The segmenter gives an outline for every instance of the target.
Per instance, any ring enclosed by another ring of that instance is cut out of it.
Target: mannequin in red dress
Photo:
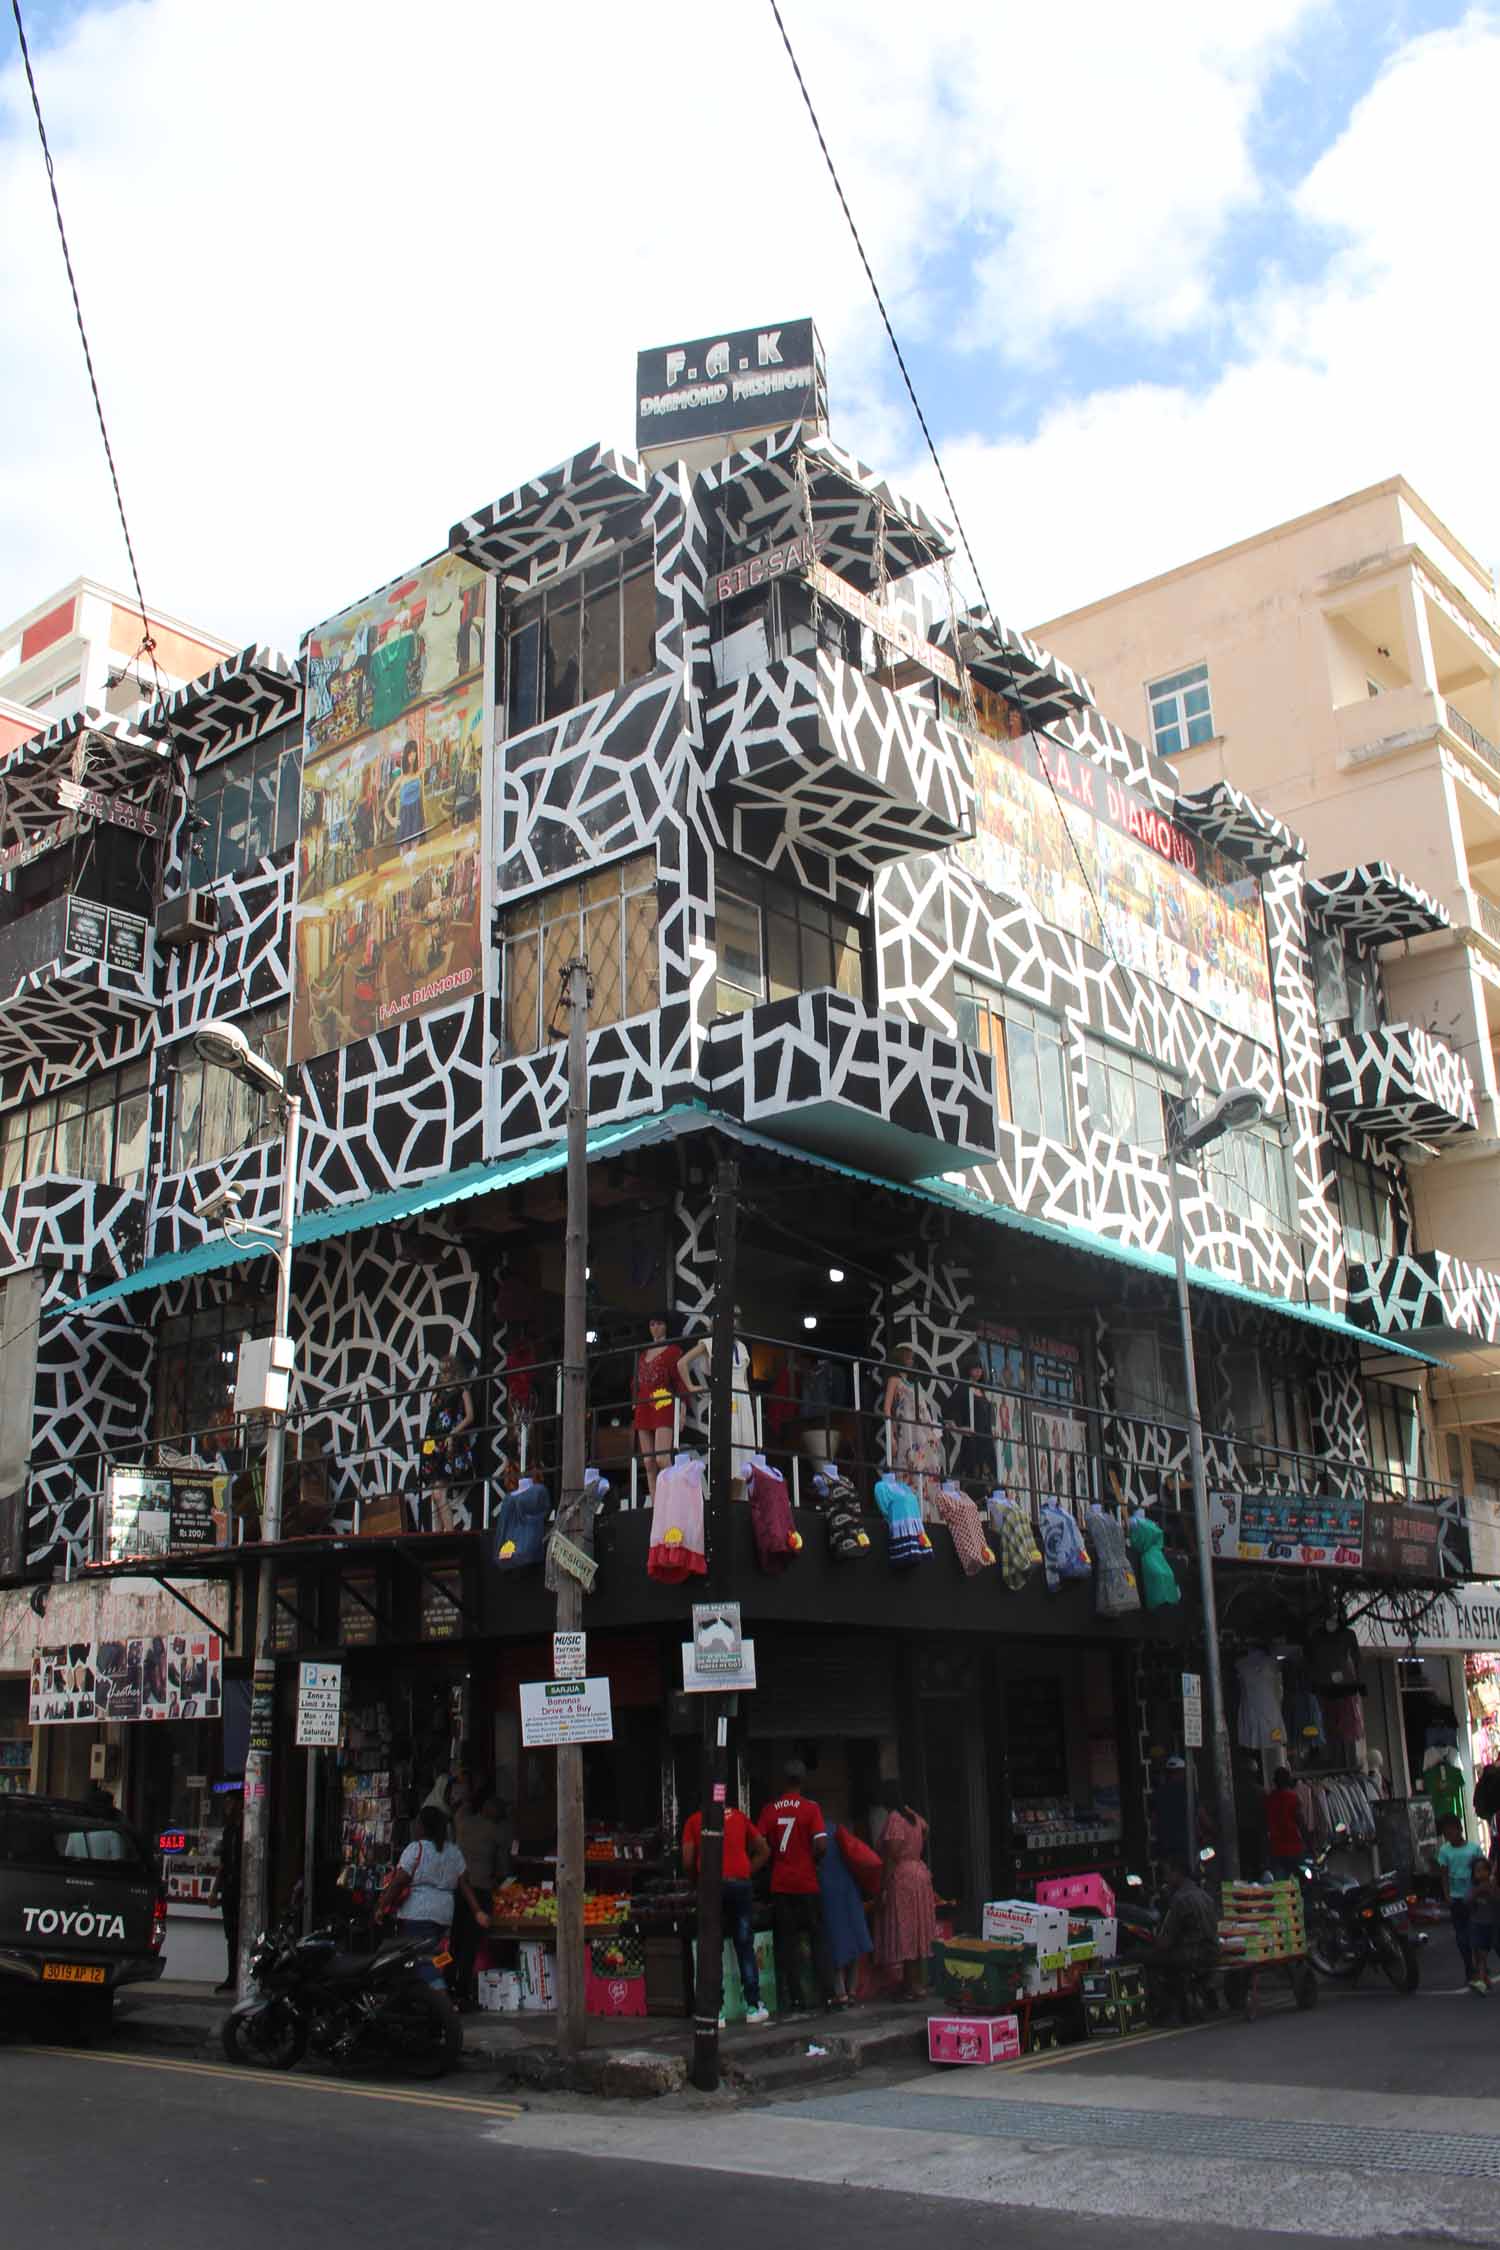
[[[649,1495],[654,1501],[657,1477],[670,1460],[674,1449],[677,1399],[691,1397],[697,1387],[683,1368],[684,1346],[668,1340],[669,1323],[665,1314],[652,1315],[649,1323],[650,1345],[637,1356],[634,1387],[634,1425],[646,1472]]]

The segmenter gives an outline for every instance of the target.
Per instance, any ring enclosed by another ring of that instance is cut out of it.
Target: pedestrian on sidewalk
[[[1217,1914],[1213,1901],[1183,1860],[1169,1862],[1166,1879],[1168,1904],[1155,1940],[1152,1976],[1164,2015],[1190,2022],[1199,2012],[1200,1987],[1211,1977],[1218,1960]]]
[[[935,1892],[925,1857],[929,1824],[911,1801],[912,1794],[899,1780],[889,1785],[887,1796],[889,1808],[879,1847],[884,1866],[881,1894],[875,1911],[875,1961],[882,1968],[900,1967],[903,1973],[903,1996],[909,2000],[925,1997],[929,1960],[936,1932]]]
[[[1483,1983],[1476,1975],[1471,1936],[1474,1876],[1476,1867],[1485,1865],[1486,1856],[1481,1845],[1465,1841],[1462,1824],[1456,1815],[1451,1814],[1441,1822],[1442,1842],[1437,1857],[1457,1947],[1463,1964],[1465,1979],[1473,1989],[1484,1990]]]
[[[1481,1858],[1473,1867],[1470,1901],[1471,1907],[1470,1944],[1473,1972],[1470,1989],[1487,1996],[1491,1987],[1489,1956],[1494,1947],[1496,1923],[1500,1916],[1500,1897],[1489,1861]]]
[[[227,1975],[215,1989],[221,1993],[232,1992],[237,1986],[243,1833],[243,1795],[237,1790],[226,1798],[224,1823],[220,1838],[216,1893],[224,1929],[227,1953]]]
[[[1298,1800],[1292,1774],[1286,1766],[1276,1768],[1271,1789],[1265,1795],[1265,1820],[1272,1875],[1278,1878],[1295,1876],[1307,1850],[1301,1824]]]
[[[826,1851],[818,1866],[823,1919],[832,1975],[834,2007],[843,2009],[854,2003],[860,1960],[872,1951],[872,1941],[864,1909],[862,1892],[845,1848],[846,1838],[852,1848],[869,1850],[861,1846],[840,1826],[829,1834]]]
[[[432,1943],[443,1950],[452,1933],[456,1896],[462,1896],[480,1931],[490,1928],[490,1913],[482,1907],[467,1879],[465,1859],[457,1846],[448,1841],[448,1817],[438,1806],[426,1804],[417,1815],[418,1839],[405,1848],[382,1896],[382,1912],[396,1914],[398,1933],[404,1943]],[[420,1961],[416,1974],[439,1990],[446,1990],[443,1975],[433,1958]]]
[[[754,1905],[753,1878],[770,1858],[768,1845],[739,1808],[725,1805],[721,1873],[722,1921],[734,1947],[749,2024],[761,2024],[769,2019],[763,2002],[755,1950],[753,1916]],[[693,1812],[685,1822],[682,1834],[682,1856],[686,1874],[696,1881],[701,1851],[702,1812]]]
[[[770,1849],[774,1948],[779,2010],[784,2014],[804,2007],[802,1952],[804,1937],[812,1951],[814,1996],[810,2006],[827,2006],[832,1987],[824,1930],[818,1868],[827,1846],[827,1829],[820,1805],[803,1794],[806,1766],[794,1758],[783,1769],[784,1785],[781,1794],[766,1805],[756,1826]]]

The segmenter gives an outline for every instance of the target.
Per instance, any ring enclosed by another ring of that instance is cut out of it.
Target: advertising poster
[[[1044,919],[1101,950],[1110,947],[1124,966],[1151,979],[1241,1034],[1269,1047],[1275,1044],[1275,1018],[1259,881],[1157,811],[1091,762],[1026,734],[1004,741],[982,731],[975,743],[976,834],[955,848],[980,882],[993,892],[1027,899]],[[1040,762],[1045,754],[1057,797]],[[1079,867],[1080,858],[1092,884],[1092,896]]]
[[[217,1634],[200,1633],[39,1646],[32,1654],[30,1689],[30,1724],[129,1722],[219,1719],[222,1708],[222,1640]]]
[[[1361,1568],[1364,1556],[1365,1503],[1359,1497],[1280,1494],[1214,1493],[1210,1495],[1210,1528],[1213,1552],[1217,1560],[1309,1567]]]
[[[375,1034],[411,1016],[481,990],[480,871],[480,782],[484,725],[486,577],[462,559],[444,554],[323,625],[309,637],[291,1056],[296,1063]]]
[[[225,1523],[224,1496],[228,1478],[208,1472],[194,1474],[128,1467],[109,1472],[106,1497],[107,1546],[104,1560],[114,1562],[174,1554],[220,1544]]]

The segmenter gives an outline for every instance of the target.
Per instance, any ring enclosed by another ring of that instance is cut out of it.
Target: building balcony
[[[145,1201],[139,1186],[119,1186],[73,1176],[49,1173],[0,1189],[0,1276],[30,1269],[42,1260],[83,1274],[125,1273],[141,1262]]]
[[[711,1105],[744,1124],[890,1177],[916,1179],[994,1159],[997,1145],[992,1061],[978,1050],[899,1017],[873,1012],[841,992],[824,989],[762,1004],[714,1024],[703,1047],[701,1073]]]
[[[1367,1032],[1352,1032],[1325,1038],[1323,1049],[1324,1102],[1331,1112],[1375,1137],[1399,1140],[1411,1138],[1444,1142],[1478,1131],[1475,1094],[1468,1066],[1457,1052],[1416,1023],[1395,1023]]]
[[[971,760],[963,735],[938,715],[935,678],[898,690],[887,687],[825,648],[762,665],[725,685],[709,703],[706,722],[711,784],[734,826],[734,851],[762,865],[773,865],[790,833],[800,845],[866,871],[911,854],[942,849],[966,829],[973,803]]]
[[[1349,1317],[1377,1334],[1447,1353],[1500,1343],[1500,1272],[1472,1264],[1444,1250],[1396,1252],[1374,1264],[1352,1265],[1348,1271]]]
[[[144,916],[125,912],[69,891],[0,927],[0,1068],[39,1057],[67,1063],[81,1040],[111,1016],[150,1014],[156,1005],[156,958],[152,927]]]

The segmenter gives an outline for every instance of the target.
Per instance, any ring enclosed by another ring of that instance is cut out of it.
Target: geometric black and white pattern
[[[1306,883],[1308,909],[1323,926],[1337,929],[1370,948],[1449,928],[1450,917],[1434,899],[1382,861],[1352,867]]]
[[[1324,1036],[1324,1097],[1330,1111],[1358,1125],[1365,1133],[1385,1139],[1414,1137],[1440,1142],[1458,1139],[1478,1129],[1475,1095],[1468,1065],[1456,1051],[1417,1024],[1384,1024],[1374,1030]]]
[[[1349,1315],[1381,1334],[1399,1338],[1410,1333],[1446,1336],[1456,1346],[1468,1343],[1500,1344],[1500,1275],[1488,1268],[1477,1267],[1443,1250],[1397,1253],[1375,1264],[1352,1266],[1349,1273]]]

